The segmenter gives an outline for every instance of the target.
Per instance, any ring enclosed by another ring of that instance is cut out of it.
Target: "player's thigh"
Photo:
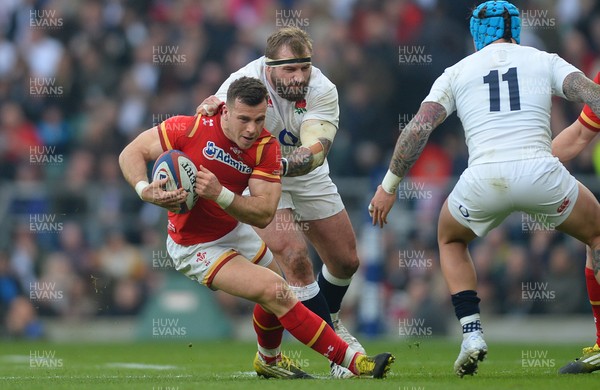
[[[593,247],[600,244],[600,205],[594,195],[585,186],[578,182],[579,193],[576,201],[570,213],[564,222],[557,226],[557,229],[568,234]]]
[[[471,235],[466,232],[470,231],[481,237],[486,235],[489,231],[500,224],[512,211],[508,193],[508,183],[506,183],[502,172],[497,171],[498,167],[487,164],[469,168],[463,173],[444,204],[438,224],[438,240],[442,243],[462,240]]]
[[[283,209],[277,211],[276,217],[266,228],[262,229],[255,228],[258,234],[266,243],[271,250],[276,261],[281,270],[290,284],[295,285],[305,285],[311,283],[314,279],[313,267],[310,259],[306,240],[290,209]]]
[[[288,307],[293,303],[293,294],[290,293],[287,284],[282,277],[269,269],[253,264],[241,255],[237,255],[221,267],[213,278],[212,287],[223,291],[232,295],[247,299],[265,306],[279,315],[277,308]]]
[[[357,255],[355,234],[346,210],[345,209],[330,217],[305,222],[308,226],[305,233],[311,243],[314,247],[325,264],[332,270],[336,268],[341,268],[340,273],[346,269],[350,275],[340,275],[346,277],[350,276],[357,270],[359,261]]]
[[[465,224],[461,223],[453,216],[448,207],[449,202],[447,198],[441,209],[438,224],[438,242],[441,250],[443,245],[456,242],[468,243],[478,236]]]
[[[308,251],[306,242],[300,228],[299,228],[294,215],[291,209],[279,209],[276,213],[275,217],[271,223],[266,227],[262,229],[254,228],[257,233],[266,244],[268,248],[272,251],[276,258],[282,257],[289,257],[291,253],[304,253],[308,257]]]
[[[231,231],[224,236],[214,241],[185,246],[176,243],[169,237],[167,241],[167,249],[172,259],[175,269],[189,278],[212,289],[212,281],[219,270],[233,258],[240,255],[258,266],[267,267],[272,263],[273,256],[264,243],[252,228],[248,225],[240,223]]]

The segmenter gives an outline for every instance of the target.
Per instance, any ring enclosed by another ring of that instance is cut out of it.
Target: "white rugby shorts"
[[[188,246],[177,244],[169,235],[166,242],[167,250],[173,261],[175,269],[193,280],[210,288],[212,281],[222,266],[237,255],[241,255],[253,263],[265,267],[269,266],[274,256],[253,229],[247,224],[239,223],[232,231],[215,241]]]
[[[520,211],[531,215],[544,216],[545,222],[558,226],[568,218],[578,197],[578,182],[559,161],[555,156],[496,163],[489,163],[472,166],[465,170],[448,198],[449,211],[456,220],[479,236],[484,236],[513,212]]]
[[[293,220],[302,221],[308,221],[319,220],[327,218],[337,214],[345,208],[336,186],[330,178],[328,166],[324,165],[305,175],[294,177],[281,177],[282,189],[282,194],[278,205],[278,209],[291,209],[297,217]],[[244,193],[245,197],[250,194],[247,188]]]

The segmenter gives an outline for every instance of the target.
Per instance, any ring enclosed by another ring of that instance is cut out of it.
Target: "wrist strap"
[[[382,182],[382,187],[386,193],[391,194],[395,194],[400,183],[402,179],[402,177],[397,176],[388,169],[388,170]]]
[[[143,180],[141,181],[139,181],[135,186],[135,190],[139,197],[143,200],[142,195],[143,190],[150,185],[149,184],[147,181]]]
[[[281,160],[282,171],[281,176],[286,176],[288,168],[288,161],[287,159],[282,157]]]
[[[222,189],[219,195],[215,201],[222,209],[225,209],[230,206],[233,201],[235,197],[235,194],[224,186],[222,186]]]

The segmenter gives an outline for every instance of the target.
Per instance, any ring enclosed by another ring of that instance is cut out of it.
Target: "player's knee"
[[[352,256],[348,256],[340,257],[333,259],[327,265],[329,272],[336,277],[343,279],[348,279],[352,277],[357,271],[360,264],[358,257],[356,253]]]
[[[360,264],[359,261],[358,257],[353,257],[355,258],[350,258],[350,259],[343,263],[343,273],[342,278],[349,278],[356,273]]]
[[[288,283],[281,278],[272,278],[274,279],[265,284],[256,300],[256,302],[264,306],[271,311],[276,314],[282,310],[280,309],[291,307],[296,299],[294,292],[290,289]]]
[[[300,272],[307,267],[313,268],[312,267],[308,253],[308,249],[304,246],[289,246],[282,254],[282,258],[288,269],[296,274]]]

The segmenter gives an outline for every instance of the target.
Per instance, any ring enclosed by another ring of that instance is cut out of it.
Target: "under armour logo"
[[[209,119],[203,118],[202,117],[203,125],[214,126],[213,121],[213,119]]]
[[[331,345],[330,344],[327,348],[327,353],[324,354],[325,357],[329,358],[329,354],[334,351],[334,347]]]

